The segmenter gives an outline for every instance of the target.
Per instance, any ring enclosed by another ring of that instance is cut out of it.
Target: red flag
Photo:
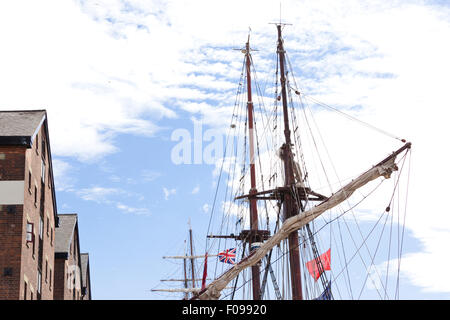
[[[316,259],[314,259],[306,263],[306,266],[309,272],[313,278],[317,281],[321,274],[318,267]],[[324,253],[319,257],[323,270],[331,270],[330,262],[331,258],[330,256],[331,250],[330,248],[326,253]]]
[[[205,253],[205,258],[203,274],[202,283],[202,288],[201,288],[202,290],[205,289],[206,284],[207,270],[207,257],[208,255],[209,254]]]

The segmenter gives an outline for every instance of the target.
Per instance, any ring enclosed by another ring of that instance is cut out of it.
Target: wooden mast
[[[279,57],[280,71],[280,79],[282,100],[284,121],[284,127],[285,143],[282,147],[282,154],[281,154],[284,165],[285,179],[285,187],[289,188],[295,186],[295,180],[293,166],[293,159],[291,147],[292,146],[290,134],[288,110],[287,102],[286,85],[285,60],[285,53],[282,39],[281,30],[282,24],[277,24],[278,36],[278,43],[277,52]],[[289,260],[291,275],[292,299],[295,300],[302,300],[301,270],[300,263],[298,230],[294,230],[288,237],[289,255]],[[283,220],[286,220],[291,217],[298,214],[299,210],[297,203],[290,192],[286,192],[284,195],[283,208]]]
[[[190,244],[191,262],[192,280],[192,288],[194,288],[196,287],[195,282],[195,273],[194,264],[194,260],[193,255],[194,257],[193,247],[192,230],[190,223],[190,219],[189,221],[189,232]]]
[[[186,258],[183,259],[184,273],[184,288],[187,289],[188,287],[187,271]],[[185,299],[187,300],[189,297],[189,293],[187,292],[185,292]],[[187,256],[186,254],[185,256]]]
[[[248,118],[249,140],[250,169],[251,187],[249,194],[253,195],[257,193],[256,184],[254,145],[253,110],[251,76],[251,59],[250,54],[249,35],[245,51],[247,84],[247,102]],[[260,269],[258,264],[251,267],[252,273],[252,280],[253,300],[260,300]],[[251,234],[257,235],[258,224],[257,201],[254,197],[250,199],[250,226]],[[251,251],[252,243],[257,241],[255,236],[250,236],[249,241],[249,248]]]
[[[185,242],[185,254],[178,256],[162,256],[163,259],[183,259],[183,271],[184,275],[183,279],[165,279],[159,280],[163,282],[174,281],[178,281],[183,282],[184,288],[176,289],[153,289],[150,291],[157,292],[180,292],[184,293],[184,300],[189,299],[189,294],[196,294],[202,289],[196,287],[196,281],[200,281],[204,280],[202,279],[195,278],[195,271],[194,267],[195,265],[194,260],[200,258],[205,258],[205,255],[194,255],[193,240],[193,234],[190,219],[188,220],[189,230],[189,237],[190,255],[187,254],[186,239]],[[190,260],[192,274],[191,272],[192,279],[188,277],[188,260]],[[192,287],[189,287],[189,284],[192,280]],[[207,255],[210,257],[218,255]]]

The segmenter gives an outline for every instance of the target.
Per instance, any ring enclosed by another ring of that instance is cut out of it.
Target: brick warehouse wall
[[[54,299],[57,300],[64,300],[64,297],[67,271],[66,272],[67,266],[67,264],[65,259],[55,259],[55,279],[54,277],[55,284]]]
[[[60,256],[55,259],[55,291],[54,300],[81,300],[82,297],[81,260],[78,235],[78,223],[76,223],[71,243],[69,245],[69,251],[67,252],[67,256]]]
[[[22,274],[27,276],[29,280],[33,285],[35,292],[37,292],[38,284],[38,271],[40,266],[41,276],[41,299],[53,299],[54,273],[54,239],[55,229],[54,212],[51,186],[49,172],[49,165],[48,150],[43,151],[43,145],[42,141],[44,140],[44,148],[47,148],[47,137],[45,136],[44,123],[41,127],[31,149],[27,149],[26,154],[26,168],[25,166],[26,178],[24,210],[23,222],[24,226],[22,264]],[[34,223],[35,242],[34,255],[31,243],[27,245],[25,235],[27,222]],[[40,237],[41,209],[41,202],[43,202],[42,221],[42,237]],[[44,183],[42,183],[42,164],[44,164],[45,171],[44,176]],[[42,254],[38,251],[40,241],[42,244]],[[26,279],[22,279],[22,288]],[[31,182],[29,179],[31,171]]]
[[[54,244],[55,228],[52,185],[50,181],[49,170],[49,160],[47,146],[47,140],[43,123],[30,150],[23,147],[0,147],[0,183],[7,181],[22,181],[23,206],[19,206],[13,222],[11,216],[0,216],[1,233],[6,238],[1,242],[0,259],[0,271],[2,275],[0,279],[0,299],[24,299],[26,290],[26,298],[38,299],[38,270],[40,270],[41,279],[40,284],[40,299],[53,299],[54,273]],[[34,223],[34,243],[26,243],[26,235],[27,223]],[[13,273],[7,272],[9,268],[13,268]],[[4,207],[9,204],[0,202]],[[41,181],[44,173],[44,183]],[[6,272],[8,276],[2,276]],[[43,153],[43,148],[47,149]]]
[[[0,299],[20,299],[23,288],[21,285],[21,259],[23,228],[23,204],[18,204],[2,203],[0,206],[0,244],[1,248],[0,253]],[[0,147],[0,181],[5,182],[23,181],[25,173],[24,170],[26,147]],[[4,186],[8,188],[8,183]]]
[[[0,241],[2,249],[0,251],[0,300],[9,299],[16,300],[20,298],[21,287],[20,284],[22,237],[22,212],[23,206],[21,205],[12,206],[0,205]],[[10,213],[11,209],[13,209],[15,213]]]
[[[78,235],[79,237],[78,227],[78,223],[77,223],[72,241],[70,245],[70,251],[71,253],[68,260],[69,266],[73,266],[69,270],[70,275],[69,276],[72,285],[68,287],[65,293],[65,299],[68,300],[70,299],[79,300],[81,299],[81,289],[82,285],[81,274],[81,260]]]

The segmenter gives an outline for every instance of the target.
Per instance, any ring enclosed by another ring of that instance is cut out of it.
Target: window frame
[[[38,269],[37,274],[37,292],[38,294],[42,294],[42,274]]]
[[[44,226],[44,221],[42,217],[40,215],[39,226],[39,239],[42,240],[43,240]]]
[[[43,184],[45,185],[46,168],[45,162],[42,158],[41,163],[41,179]]]
[[[26,243],[34,243],[34,223],[27,221],[26,234]],[[31,230],[29,229],[31,226]],[[30,237],[30,238],[28,237],[29,235]]]

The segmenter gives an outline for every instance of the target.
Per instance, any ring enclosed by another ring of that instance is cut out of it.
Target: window
[[[34,203],[37,208],[37,188],[35,185],[34,190]]]
[[[46,150],[45,140],[43,138],[42,140],[42,159],[45,160]]]
[[[32,243],[32,251],[33,257],[34,259],[35,251],[35,241],[34,228],[34,224],[32,223],[27,222],[26,244],[31,243]]]
[[[45,281],[47,284],[48,280],[48,262],[46,259],[45,266]]]
[[[45,176],[46,168],[44,160],[42,160],[41,163],[41,175],[42,183],[46,184],[45,183]]]
[[[43,223],[44,225],[42,217],[40,217],[39,230],[39,239],[42,240],[43,238],[43,227],[44,229]]]
[[[11,267],[6,267],[5,269],[4,267],[3,276],[12,276],[13,270]]]
[[[36,135],[36,141],[35,139],[36,143],[36,153],[39,153],[39,138],[37,133]]]
[[[50,224],[49,221],[49,217],[47,217],[47,221],[46,230],[47,236],[49,236],[49,228]]]
[[[38,269],[37,282],[37,289],[38,297],[41,293],[41,286],[42,276],[40,271]]]
[[[24,282],[24,300],[27,300],[27,282]]]
[[[50,241],[52,247],[53,245],[53,229],[50,229]]]
[[[26,242],[28,243],[33,242],[34,244],[34,224],[32,223],[27,222],[26,237]]]
[[[28,189],[31,194],[31,184],[32,176],[31,171],[29,171],[28,176]]]
[[[52,270],[50,267],[49,272],[49,288],[51,291],[52,287]]]

